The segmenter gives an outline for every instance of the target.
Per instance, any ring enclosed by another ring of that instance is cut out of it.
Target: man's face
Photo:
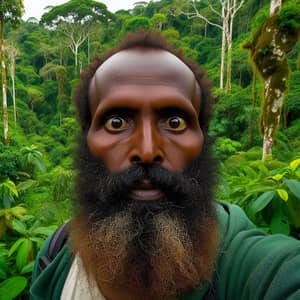
[[[175,56],[163,50],[133,49],[119,52],[108,59],[99,67],[91,81],[89,89],[89,104],[92,120],[88,133],[82,132],[77,162],[79,170],[77,181],[77,190],[79,195],[80,213],[73,223],[71,230],[74,251],[78,251],[88,273],[94,277],[101,290],[107,298],[127,300],[148,299],[155,300],[182,292],[210,279],[216,247],[216,219],[211,197],[212,171],[213,161],[210,157],[199,123],[200,101],[200,89],[191,70]]]
[[[88,147],[93,155],[103,161],[110,172],[118,172],[124,170],[137,163],[148,164],[159,164],[168,170],[181,172],[185,167],[201,153],[203,142],[203,136],[198,119],[200,106],[199,99],[200,88],[191,70],[181,61],[169,52],[158,50],[132,49],[115,54],[99,67],[90,85],[89,94],[92,123],[88,133]]]

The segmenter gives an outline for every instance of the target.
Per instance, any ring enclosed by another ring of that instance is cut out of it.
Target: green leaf
[[[50,226],[48,227],[38,227],[33,230],[32,233],[34,233],[34,235],[38,235],[49,236],[54,232],[57,227],[58,226]]]
[[[258,212],[262,210],[271,202],[275,195],[275,191],[269,191],[265,192],[256,199],[250,206],[250,210],[253,215],[254,215]]]
[[[13,229],[20,233],[20,234],[25,235],[27,230],[26,225],[22,222],[19,220],[15,219],[12,221],[12,225]]]
[[[45,239],[37,237],[30,237],[30,240],[36,243],[37,243],[38,247],[39,248],[45,241]]]
[[[35,261],[33,261],[29,263],[25,266],[23,268],[20,273],[23,274],[32,273],[34,266]]]
[[[282,200],[287,201],[288,199],[288,194],[286,190],[282,189],[277,189],[276,191]]]
[[[26,238],[19,238],[11,247],[9,250],[8,255],[9,256],[11,256],[19,247],[23,242],[25,239]]]
[[[252,188],[246,193],[249,194],[260,193],[270,191],[274,191],[274,187],[272,186],[258,186],[254,188]],[[245,190],[245,188],[242,189]]]
[[[35,180],[29,179],[27,180],[22,182],[17,185],[17,189],[19,192],[23,192],[37,185],[37,181]]]
[[[20,246],[17,253],[16,260],[16,264],[19,271],[21,271],[28,262],[28,258],[31,250],[32,248],[32,243],[29,239],[25,239],[21,245]]]
[[[19,218],[23,217],[23,215],[27,212],[26,208],[23,207],[21,203],[20,205],[18,205],[14,207],[11,208],[12,213],[15,217]]]
[[[284,181],[289,189],[293,195],[299,199],[300,199],[300,182],[294,179],[287,179]]]
[[[289,164],[292,170],[295,171],[298,167],[300,164],[300,158],[295,160],[294,160]]]
[[[0,299],[3,300],[11,300],[17,297],[25,288],[27,284],[27,280],[25,277],[17,276],[13,276],[15,277],[10,277],[10,278],[0,283]]]
[[[274,234],[279,233],[287,235],[289,235],[290,231],[290,226],[288,220],[288,218],[281,212],[276,213],[278,214],[273,215],[270,226],[271,230],[272,233]]]
[[[283,172],[285,173],[280,173],[273,176],[268,177],[276,181],[280,181],[282,178],[287,172]]]

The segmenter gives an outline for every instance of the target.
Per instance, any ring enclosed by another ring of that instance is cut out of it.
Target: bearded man
[[[118,48],[111,51],[102,59],[97,58],[83,75],[75,95],[81,129],[76,164],[78,169],[76,215],[68,224],[68,240],[54,258],[41,268],[36,264],[31,291],[31,299],[50,299],[75,300],[79,299],[136,300],[186,299],[252,299],[300,299],[300,243],[294,239],[282,236],[267,236],[252,225],[241,209],[236,206],[213,201],[212,188],[215,181],[215,163],[210,153],[207,130],[211,112],[212,98],[209,85],[202,71],[170,46],[158,33],[141,32],[127,36]],[[50,239],[39,253],[39,260],[44,262],[51,245]]]

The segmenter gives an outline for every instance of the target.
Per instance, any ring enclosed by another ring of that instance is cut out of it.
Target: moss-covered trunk
[[[293,7],[288,7],[280,12],[281,15],[275,15],[269,18],[260,28],[253,41],[244,45],[244,48],[251,50],[251,58],[256,70],[261,77],[264,85],[263,98],[261,110],[260,126],[263,137],[263,150],[262,159],[265,160],[267,156],[272,155],[272,149],[276,133],[280,123],[280,118],[285,99],[285,93],[287,89],[287,82],[290,71],[286,57],[287,53],[291,51],[299,38],[300,28],[300,17]]]

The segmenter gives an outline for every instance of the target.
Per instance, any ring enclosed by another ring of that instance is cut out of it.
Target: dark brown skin
[[[87,141],[89,149],[93,155],[103,161],[107,169],[112,173],[122,171],[137,163],[146,164],[156,163],[171,171],[182,172],[188,165],[192,161],[201,154],[204,138],[198,119],[200,107],[200,88],[192,71],[180,60],[172,54],[164,50],[136,48],[119,52],[108,59],[99,67],[91,82],[89,89],[89,100],[92,122],[87,137]],[[154,188],[146,178],[143,182],[138,183],[136,189],[132,190],[129,196],[132,200],[153,201],[161,200],[164,194],[158,189]],[[140,298],[132,292],[119,291],[103,282],[100,289],[108,299],[136,300]]]
[[[161,50],[132,49],[119,52],[111,57],[100,66],[91,82],[89,91],[92,122],[87,138],[89,148],[93,155],[104,162],[109,171],[116,172],[126,169],[134,163],[159,163],[168,170],[181,171],[194,159],[201,153],[203,142],[202,130],[199,126],[198,118],[200,105],[199,100],[200,89],[191,70],[182,62],[171,53]]]

